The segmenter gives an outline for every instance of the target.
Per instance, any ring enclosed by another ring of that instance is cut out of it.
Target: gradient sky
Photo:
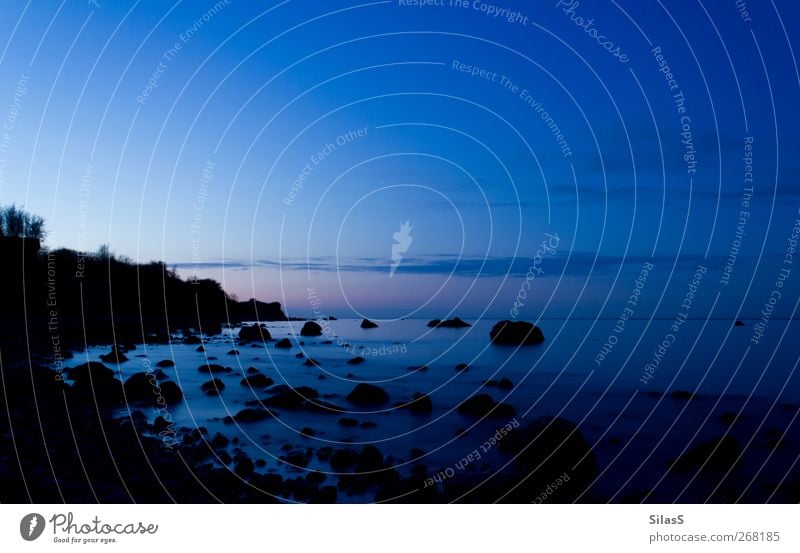
[[[799,79],[794,52],[800,8],[794,0],[748,2],[748,22],[734,2],[638,1],[557,2],[442,2],[420,8],[401,2],[306,1],[60,2],[35,0],[4,5],[0,23],[0,114],[6,134],[0,153],[0,203],[22,205],[47,219],[48,245],[93,250],[107,242],[113,251],[137,260],[163,259],[184,275],[213,276],[238,297],[282,301],[297,316],[311,312],[306,289],[314,287],[325,313],[373,316],[507,316],[532,264],[540,269],[520,310],[521,317],[619,315],[643,263],[654,263],[637,316],[676,314],[696,266],[708,267],[692,315],[755,317],[773,289],[800,206]],[[719,283],[736,233],[745,179],[745,137],[752,137],[753,199],[729,285]],[[393,236],[407,220],[413,241],[390,279]],[[800,288],[800,265],[776,308],[776,315],[793,316]],[[689,174],[682,134],[681,117],[688,116],[697,170]],[[558,248],[533,261],[546,235],[558,236]],[[659,47],[675,80],[673,91],[652,50]],[[489,13],[502,7],[522,13],[513,23]],[[597,42],[597,34],[619,47],[625,63]],[[679,113],[673,94],[683,91],[686,113]],[[459,63],[485,70],[483,76],[458,70]],[[564,138],[559,145],[551,126],[557,125]],[[301,189],[292,185],[305,172]]]

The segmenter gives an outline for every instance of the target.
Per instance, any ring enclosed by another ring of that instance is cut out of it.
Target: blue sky
[[[319,290],[325,311],[381,316],[456,314],[506,316],[546,233],[560,237],[556,251],[543,256],[533,292],[521,312],[525,317],[602,314],[615,317],[643,263],[656,264],[641,311],[673,315],[695,268],[702,263],[709,271],[697,308],[715,315],[756,315],[775,281],[800,204],[797,98],[800,86],[795,59],[798,8],[793,1],[748,2],[748,22],[732,2],[471,2],[459,7],[449,0],[418,8],[399,2],[213,2],[98,2],[30,2],[5,6],[0,21],[0,117],[7,123],[0,202],[22,204],[47,219],[49,245],[92,250],[106,242],[114,252],[139,260],[163,259],[186,275],[214,276],[239,297],[282,301],[293,313],[308,314],[307,287]],[[745,177],[745,138],[752,137],[753,199],[729,285],[719,281],[736,235]],[[413,241],[390,279],[393,234],[409,220]],[[791,316],[799,288],[793,281],[777,312]],[[521,12],[514,22],[491,15],[502,8]],[[686,116],[692,145],[682,142]],[[658,48],[674,82],[661,70]],[[683,92],[683,114],[673,94]],[[697,165],[683,158],[691,150]]]

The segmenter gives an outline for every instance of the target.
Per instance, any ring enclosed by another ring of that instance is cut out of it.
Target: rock
[[[748,326],[744,322],[740,320],[736,320],[734,324],[734,326],[739,327],[744,326]]]
[[[141,402],[156,406],[161,405],[172,405],[180,402],[183,398],[183,394],[179,386],[173,382],[158,383],[156,374],[152,373],[139,372],[134,374],[125,381],[123,388],[127,401],[132,402]]]
[[[227,437],[218,432],[217,432],[210,442],[211,447],[214,449],[221,449],[227,447],[229,443],[229,441]]]
[[[279,392],[272,397],[262,401],[263,404],[273,407],[288,409],[299,409],[305,407],[307,400],[313,400],[319,398],[319,392],[312,388],[305,386],[301,386],[296,388],[288,388],[287,390]]]
[[[469,365],[465,363],[458,363],[460,364],[456,365],[455,369],[459,371],[465,371],[469,369]]]
[[[693,392],[682,390],[674,390],[670,395],[671,398],[676,400],[683,401],[687,401],[692,399],[696,396]]]
[[[363,319],[360,325],[361,329],[368,329],[377,328],[378,326],[377,324],[367,319]]]
[[[68,377],[77,383],[83,381],[95,380],[104,381],[115,379],[115,371],[98,362],[91,361],[66,370]]]
[[[165,360],[161,360],[156,363],[156,367],[160,367],[165,368],[174,367],[175,365],[174,361],[170,359],[163,359]]]
[[[226,417],[222,420],[226,423],[230,423],[234,421],[243,423],[256,422],[270,418],[275,414],[265,409],[261,409],[245,408],[236,413],[233,417]]]
[[[370,472],[377,471],[384,468],[383,455],[374,445],[365,445],[360,452],[356,461],[356,472]]]
[[[292,453],[284,457],[281,457],[282,460],[287,463],[296,467],[303,468],[307,467],[309,463],[309,459],[306,458],[303,454],[299,453]]]
[[[253,374],[261,374],[261,370],[260,372],[257,368],[251,366],[246,369],[246,373],[250,375]]]
[[[358,462],[359,454],[353,449],[345,448],[347,449],[338,449],[334,451],[328,460],[332,468],[337,471],[344,471],[354,466]]]
[[[389,401],[389,396],[383,388],[375,385],[364,383],[359,383],[346,397],[347,400],[356,405],[363,406],[375,406],[384,404]]]
[[[185,337],[183,341],[183,343],[189,345],[193,345],[202,344],[202,342],[201,338],[196,335],[190,335],[186,337]]]
[[[271,341],[271,336],[265,325],[261,324],[260,325],[242,326],[238,335],[240,343],[257,342],[266,342]]]
[[[311,321],[307,321],[303,326],[300,332],[300,336],[310,337],[321,336],[323,332],[322,331],[322,327],[318,323]]]
[[[352,365],[358,365],[365,362],[366,360],[365,358],[360,356],[355,356],[357,357],[352,358],[347,361],[347,364]]]
[[[273,385],[274,383],[273,379],[263,374],[253,374],[242,379],[239,383],[243,386],[248,386],[252,388],[265,388]]]
[[[252,461],[249,457],[244,456],[235,464],[234,469],[234,473],[238,476],[242,478],[246,478],[250,476],[254,471],[254,465]]]
[[[217,374],[226,372],[230,372],[230,369],[227,369],[221,365],[215,364],[206,364],[198,367],[198,372],[210,374]]]
[[[316,431],[309,427],[304,427],[300,432],[301,435],[309,437],[313,437],[316,435]]]
[[[329,446],[325,446],[320,448],[316,452],[316,456],[319,460],[324,462],[330,458],[333,452],[333,448]]]
[[[545,340],[541,329],[531,323],[523,321],[510,321],[507,320],[496,323],[490,332],[490,336],[492,343],[499,345],[530,345],[542,343]]]
[[[463,414],[481,418],[486,416],[503,417],[514,417],[516,414],[514,407],[508,404],[495,402],[488,394],[477,394],[462,402],[457,408],[459,412]]]
[[[502,485],[498,483],[496,492],[505,495],[501,501],[519,503],[526,502],[571,503],[588,490],[595,480],[598,472],[595,458],[590,445],[574,422],[558,417],[539,417],[525,427],[519,427],[516,419],[497,429],[493,437],[497,442],[500,451],[514,456],[514,466],[520,471]],[[561,483],[553,492],[540,500],[548,485],[553,486],[554,481]]]
[[[365,429],[369,429],[377,427],[377,423],[370,421],[364,421],[358,426],[361,428]]]
[[[101,407],[110,407],[124,404],[124,395],[122,383],[114,377],[115,371],[98,362],[89,362],[67,370],[68,376],[75,381],[68,391],[70,397],[89,407],[94,407],[95,403]]]
[[[671,464],[671,468],[676,471],[694,473],[701,469],[719,472],[726,472],[736,465],[742,453],[742,449],[738,442],[733,436],[728,435],[697,444]]]
[[[235,349],[234,349],[227,351],[227,355],[232,355],[236,356],[240,355],[240,351]]]
[[[295,358],[301,359],[305,357],[304,353],[300,352],[296,354],[295,353]]]
[[[356,419],[348,417],[343,417],[338,420],[338,424],[345,427],[353,427],[358,426],[359,423]]]
[[[292,345],[291,341],[287,338],[284,338],[280,340],[275,344],[275,348],[282,349],[291,349]]]
[[[120,363],[128,361],[129,359],[120,347],[115,345],[108,354],[100,355],[100,359],[105,362],[116,363]]]
[[[311,358],[307,358],[303,363],[304,366],[321,366],[320,362],[316,360]]]
[[[328,345],[334,344],[332,340],[325,340],[321,342],[321,344]]]
[[[728,411],[721,414],[718,419],[721,423],[727,426],[733,425],[738,419],[738,415],[736,413]]]
[[[201,385],[201,390],[207,395],[218,395],[221,391],[225,389],[225,385],[219,378],[215,378],[211,380],[206,382]]]
[[[454,319],[447,320],[443,320],[435,319],[430,321],[426,326],[433,328],[461,328],[470,327],[470,324],[457,317],[452,318]]]
[[[406,403],[397,404],[397,407],[407,409],[413,413],[420,414],[430,414],[433,410],[432,401],[428,395],[417,392],[413,394],[412,400]]]

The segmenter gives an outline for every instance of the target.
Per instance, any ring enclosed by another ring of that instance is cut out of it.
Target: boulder
[[[305,386],[301,386],[296,388],[289,387],[285,390],[279,392],[273,396],[261,402],[265,405],[287,409],[299,409],[304,407],[307,400],[313,400],[319,398],[319,392],[312,388]]]
[[[215,364],[206,364],[198,367],[198,372],[210,374],[217,374],[227,372],[231,372],[231,370],[221,365]]]
[[[219,378],[215,378],[211,380],[206,382],[201,385],[201,390],[207,395],[218,395],[221,391],[225,389],[225,385]]]
[[[464,328],[472,326],[458,317],[454,317],[453,319],[447,320],[443,320],[435,319],[430,321],[427,326],[434,328]]]
[[[120,363],[128,361],[129,359],[124,352],[120,347],[115,345],[108,354],[100,355],[100,359],[105,362],[116,363]]]
[[[708,471],[724,473],[732,469],[740,460],[742,453],[742,449],[736,438],[730,435],[726,435],[706,442],[702,442],[694,446],[672,463],[671,468],[678,472],[696,473],[698,471]]]
[[[255,342],[266,342],[271,341],[271,336],[264,324],[258,324],[260,325],[242,326],[238,335],[240,343]]]
[[[191,345],[195,345],[202,344],[202,340],[199,336],[195,335],[190,335],[186,337],[185,337],[183,341],[184,344]]]
[[[229,424],[234,421],[243,423],[256,422],[272,417],[275,414],[265,409],[245,408],[236,413],[233,417],[228,416],[223,419],[223,422]]]
[[[322,331],[322,327],[317,323],[313,321],[307,321],[303,326],[300,332],[301,336],[310,337],[321,336],[323,332]]]
[[[400,408],[407,409],[411,412],[418,414],[430,414],[433,410],[432,401],[428,395],[417,392],[413,394],[411,401],[396,405]]]
[[[365,358],[360,356],[355,356],[357,357],[352,358],[347,361],[347,364],[352,365],[358,365],[365,362],[366,360]]]
[[[156,367],[160,367],[165,368],[174,367],[175,365],[174,361],[170,359],[163,359],[165,360],[161,360],[156,363]]]
[[[346,397],[347,400],[356,405],[363,406],[376,406],[384,404],[389,401],[389,396],[385,390],[379,386],[365,383],[358,383],[355,387]]]
[[[530,345],[542,343],[545,340],[541,329],[531,323],[523,321],[510,321],[507,320],[496,323],[490,332],[490,336],[492,343],[499,345]]]
[[[183,394],[179,386],[173,382],[169,382],[159,383],[155,373],[138,372],[134,374],[125,381],[123,388],[127,402],[141,402],[156,406],[161,405],[172,405],[178,403],[183,400]]]
[[[252,388],[265,388],[274,384],[273,379],[263,374],[252,374],[241,379],[240,384],[243,386],[248,386]]]
[[[282,349],[288,349],[292,348],[292,344],[290,340],[288,338],[284,338],[280,340],[275,344],[275,348]]]
[[[503,417],[514,417],[516,414],[514,407],[508,404],[495,402],[488,394],[477,394],[462,402],[457,408],[460,413],[467,415],[481,418],[486,416]]]
[[[368,329],[377,328],[378,326],[377,324],[367,319],[363,319],[360,325],[360,328],[364,329]]]

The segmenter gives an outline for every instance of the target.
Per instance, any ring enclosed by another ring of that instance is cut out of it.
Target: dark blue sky
[[[187,275],[213,276],[241,298],[279,299],[297,314],[308,314],[307,287],[317,289],[325,312],[345,313],[352,309],[372,317],[456,313],[507,316],[532,264],[540,268],[520,316],[617,315],[644,263],[655,263],[639,315],[676,313],[696,266],[708,267],[695,314],[755,316],[768,297],[781,268],[800,203],[798,139],[797,4],[790,1],[747,2],[745,17],[733,1],[464,2],[446,0],[419,7],[410,2],[213,2],[98,2],[33,2],[5,6],[0,17],[0,116],[7,113],[1,157],[0,203],[17,203],[47,218],[49,245],[91,250],[106,242],[117,253],[141,260],[163,259]],[[728,285],[720,281],[736,237],[747,177],[744,155],[751,155],[753,193]],[[390,279],[393,235],[409,220],[412,240]],[[797,298],[799,266],[775,312],[792,315]],[[559,238],[556,250],[534,260],[546,232]]]

